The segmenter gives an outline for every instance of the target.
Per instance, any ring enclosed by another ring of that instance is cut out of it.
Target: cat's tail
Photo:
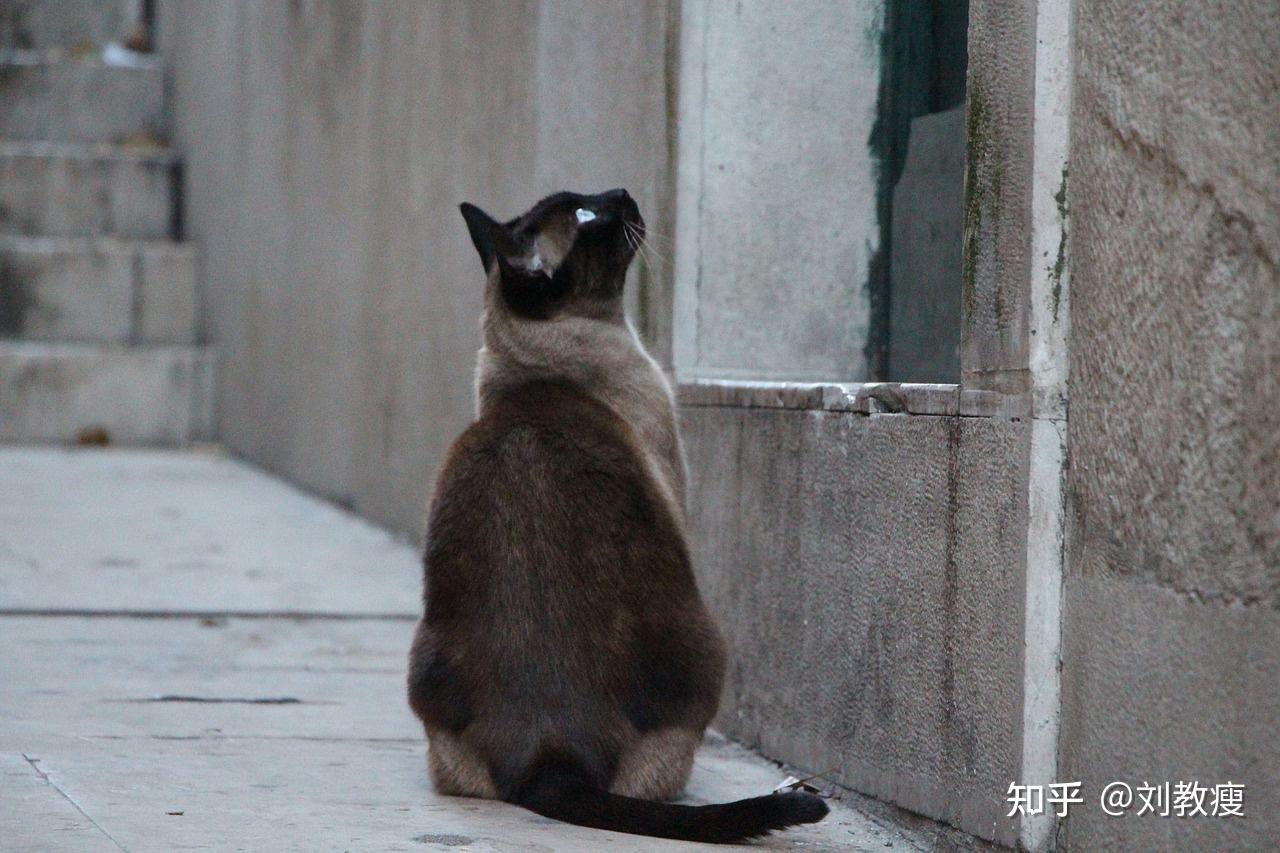
[[[723,804],[696,806],[669,804],[616,795],[589,784],[573,767],[543,765],[508,799],[543,816],[582,826],[640,835],[709,843],[736,843],[795,825],[817,822],[828,814],[828,805],[813,793],[798,791],[771,794]]]

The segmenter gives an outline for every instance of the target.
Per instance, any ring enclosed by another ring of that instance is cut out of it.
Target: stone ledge
[[[94,68],[99,67],[158,72],[163,73],[163,63],[157,54],[141,53],[119,49],[114,52],[105,51],[103,45],[95,45],[86,51],[73,46],[50,46],[39,48],[0,48],[0,64],[17,67],[33,67],[57,65]]]
[[[116,161],[129,162],[144,161],[170,167],[179,160],[168,147],[160,145],[118,143],[114,142],[86,142],[51,140],[0,139],[0,156],[11,158],[33,158],[92,162],[97,161]]]
[[[0,51],[0,74],[4,80],[5,97],[0,101],[0,135],[10,139],[53,140],[72,142],[117,142],[136,135],[158,137],[163,133],[165,112],[163,71],[156,57],[129,55],[127,61],[109,61],[107,56],[80,59],[54,52]]]
[[[0,232],[24,235],[91,237],[108,235],[133,238],[168,238],[173,230],[174,157],[168,150],[146,146],[44,142],[22,142],[0,141]]]
[[[211,433],[214,354],[205,347],[153,345],[130,347],[121,346],[0,340],[0,443],[74,443],[83,428],[103,428],[114,445],[180,446],[207,439]]]
[[[100,343],[190,344],[196,342],[197,317],[196,254],[193,246],[159,239],[0,236],[0,293],[8,296],[10,316],[0,317],[0,335],[28,340]]]
[[[698,379],[678,382],[677,399],[679,404],[687,407],[722,407],[812,410],[874,415],[895,414],[941,416],[1021,418],[1029,415],[1030,407],[1027,398],[983,390],[963,389],[959,385],[940,383],[898,383],[888,382],[822,383]]]

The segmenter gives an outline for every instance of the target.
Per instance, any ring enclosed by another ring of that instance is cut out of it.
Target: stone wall
[[[715,1],[682,3],[681,82],[679,105],[679,209],[677,241],[676,365],[681,375],[769,379],[841,380],[870,378],[864,350],[868,341],[870,265],[879,245],[877,157],[871,146],[880,83],[882,0],[771,3]]]
[[[1075,97],[1070,175],[1072,279],[1069,503],[1072,522],[1064,632],[1063,773],[1096,790],[1111,781],[1245,782],[1247,819],[1109,818],[1093,808],[1069,819],[1066,838],[1071,849],[1149,849],[1175,840],[1181,849],[1260,849],[1274,843],[1280,826],[1280,748],[1274,735],[1280,700],[1280,216],[1280,64],[1280,9],[1268,2],[1157,2],[1142,16],[1120,1],[1079,0],[1076,9]]]
[[[1022,682],[1022,625],[1028,426],[1008,419],[698,405],[684,407],[684,430],[692,465],[690,501],[696,562],[704,591],[724,627],[733,653],[718,727],[768,755],[823,773],[856,790],[936,818],[972,833],[1012,844],[1018,831],[1002,801],[1009,782],[1019,777]]]

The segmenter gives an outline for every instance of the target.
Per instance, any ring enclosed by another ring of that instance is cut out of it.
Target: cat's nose
[[[627,221],[639,220],[639,208],[636,202],[624,188],[616,188],[601,194],[605,207],[610,210],[615,211]]]

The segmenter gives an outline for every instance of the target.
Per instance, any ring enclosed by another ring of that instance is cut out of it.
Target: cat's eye
[[[591,210],[584,208],[580,208],[575,211],[575,215],[577,222],[581,225],[596,219],[596,214]]]

